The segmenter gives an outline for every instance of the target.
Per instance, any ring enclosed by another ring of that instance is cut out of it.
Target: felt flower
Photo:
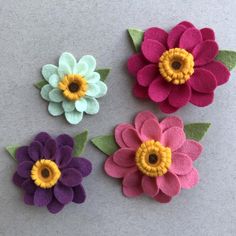
[[[183,123],[181,119],[177,117],[168,117],[159,122],[157,118],[150,111],[145,111],[140,113],[135,117],[134,124],[120,124],[115,129],[115,140],[119,147],[106,161],[104,167],[105,171],[109,176],[122,179],[122,184],[123,194],[128,197],[133,197],[138,196],[144,193],[160,203],[167,203],[183,189],[190,189],[196,185],[199,179],[197,169],[192,165],[199,156],[202,151],[202,146],[196,141],[187,139],[183,127]]]
[[[137,79],[133,91],[134,95],[143,99],[149,98],[159,106],[160,110],[166,113],[171,113],[176,111],[190,102],[194,105],[201,107],[207,106],[213,102],[215,88],[225,83],[229,80],[230,73],[225,65],[215,59],[219,52],[218,47],[213,30],[209,28],[197,29],[194,25],[189,22],[184,21],[177,25],[168,33],[162,29],[155,27],[147,29],[144,33],[140,52],[131,56],[128,61],[128,71]]]
[[[100,80],[100,74],[95,71],[96,67],[96,61],[94,57],[90,55],[83,56],[78,62],[76,60],[72,54],[65,52],[59,57],[59,67],[50,64],[43,66],[42,71],[43,78],[49,83],[42,87],[41,92],[42,98],[49,102],[48,109],[49,113],[54,116],[59,116],[64,114],[67,121],[71,124],[78,124],[82,120],[84,112],[91,115],[98,113],[99,109],[99,105],[97,98],[103,97],[107,92],[107,87],[105,83]]]
[[[73,139],[69,136],[65,134],[60,135],[55,139],[49,136],[49,134],[43,132],[38,134],[30,144],[29,146],[22,146],[16,149],[16,159],[18,163],[17,169],[13,177],[13,182],[18,186],[24,190],[24,202],[29,205],[34,205],[40,207],[46,207],[52,213],[57,213],[62,210],[65,205],[71,202],[77,203],[79,204],[84,202],[86,197],[84,187],[83,189],[82,182],[83,178],[89,175],[92,169],[91,162],[81,157],[77,158],[73,158],[72,154],[74,143]]]

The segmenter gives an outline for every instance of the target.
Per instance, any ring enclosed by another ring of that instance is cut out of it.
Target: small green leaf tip
[[[200,141],[203,137],[207,131],[211,124],[209,123],[190,123],[192,124],[188,124],[184,126],[184,130],[186,135],[186,138],[191,139],[198,141]]]
[[[77,157],[84,152],[88,139],[88,130],[87,130],[83,131],[83,132],[79,134],[74,137],[74,145],[75,143],[74,147],[73,154],[76,158]]]
[[[216,60],[217,60],[223,63],[230,71],[236,67],[236,52],[234,51],[224,50],[220,50],[217,56],[216,55]]]
[[[45,80],[40,80],[40,81],[34,84],[34,86],[38,89],[40,89],[45,85],[49,83]]]
[[[144,31],[140,30],[141,29],[129,28],[128,31],[129,35],[131,39],[136,52],[138,52],[140,49],[141,44],[143,40]]]
[[[100,80],[104,82],[107,78],[111,70],[112,69],[106,68],[102,68],[104,69],[98,69],[94,72],[96,72],[100,74]]]
[[[15,161],[16,159],[16,151],[19,147],[19,145],[10,145],[5,147],[6,150]]]
[[[100,150],[104,153],[108,155],[112,155],[117,149],[118,151],[118,146],[115,140],[114,135],[106,135],[104,136],[99,136],[92,139],[91,142]]]

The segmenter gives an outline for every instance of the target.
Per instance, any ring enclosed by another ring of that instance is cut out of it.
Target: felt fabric
[[[184,131],[186,135],[186,136],[188,139],[192,139],[197,141],[201,140],[209,128],[211,124],[209,123],[191,123],[193,124],[188,124],[184,126]]]
[[[131,28],[129,29],[128,30],[129,36],[131,37],[133,44],[134,47],[137,52],[140,48],[140,45],[143,39],[143,31],[139,30],[140,29]]]
[[[5,148],[6,150],[10,155],[13,159],[15,159],[16,153],[16,151],[19,147],[19,145],[10,145]]]
[[[236,64],[236,56],[235,52],[225,51],[219,51],[213,30],[209,28],[197,29],[194,25],[184,20],[168,32],[156,27],[152,27],[146,30],[141,44],[141,49],[135,54],[128,59],[128,70],[131,75],[135,77],[135,83],[133,89],[133,95],[141,99],[149,99],[157,104],[161,111],[167,113],[173,113],[190,102],[194,105],[201,107],[206,106],[212,103],[216,87],[226,83],[229,79],[230,74],[229,70],[233,68]],[[193,72],[188,80],[182,85],[175,84],[166,80],[160,72],[158,65],[164,52],[174,48],[179,48],[185,50],[193,56],[194,65]]]
[[[81,144],[79,138],[84,136],[76,136],[75,143],[69,135],[64,134],[60,135],[54,139],[50,137],[50,135],[45,132],[37,134],[36,136],[29,146],[23,146],[18,148],[16,152],[16,159],[18,163],[17,169],[13,176],[13,183],[25,191],[24,202],[27,204],[42,207],[46,206],[51,213],[57,213],[63,209],[64,205],[72,201],[78,203],[82,203],[85,199],[85,193],[81,184],[84,177],[88,176],[92,170],[92,166],[90,162],[84,158],[72,158],[73,147],[80,150],[74,153],[80,153],[85,141],[83,139]],[[31,169],[38,160],[46,159],[51,161],[59,168],[61,175],[57,182],[51,187],[47,188],[43,188],[37,184],[32,178],[31,173]]]
[[[87,130],[83,131],[83,132],[79,134],[74,137],[75,147],[73,154],[74,156],[78,156],[82,154],[84,152],[88,139],[88,130]]]

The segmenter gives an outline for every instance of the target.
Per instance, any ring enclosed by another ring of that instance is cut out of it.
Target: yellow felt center
[[[69,100],[75,101],[76,100],[80,99],[80,98],[85,96],[87,89],[87,83],[84,77],[78,74],[67,74],[69,75],[65,75],[64,78],[60,81],[59,86],[58,84],[59,89],[63,91],[63,95]]]
[[[192,54],[181,48],[174,48],[164,52],[160,58],[159,65],[158,63],[160,73],[164,79],[176,85],[187,83],[185,82],[190,79],[191,76],[194,72],[194,59]]]
[[[40,159],[42,160],[38,160],[33,166],[31,170],[31,177],[35,184],[40,187],[43,188],[50,188],[54,186],[57,182],[61,175],[61,173],[56,163],[53,161],[45,159]]]
[[[160,142],[152,140],[148,140],[148,141],[143,142],[137,150],[136,153],[136,164],[139,170],[144,174],[151,177],[161,176],[165,174],[168,170],[171,164],[171,149],[160,144]]]

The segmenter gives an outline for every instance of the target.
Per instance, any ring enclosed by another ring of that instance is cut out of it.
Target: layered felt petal
[[[24,161],[20,163],[19,164],[17,168],[17,174],[23,178],[27,178],[30,177],[31,173],[32,165],[33,167],[33,162],[31,161]]]
[[[165,194],[161,191],[157,192],[159,193],[154,197],[155,200],[161,203],[169,203],[171,200],[173,198]]]
[[[79,61],[79,62],[83,62],[87,64],[88,66],[88,70],[87,74],[89,75],[90,73],[94,72],[94,71],[96,68],[96,60],[93,56],[89,55],[86,55],[82,57]]]
[[[196,91],[192,90],[192,95],[190,101],[193,104],[200,107],[203,107],[207,106],[213,102],[214,98],[214,94],[213,92],[211,93],[200,93]]]
[[[168,47],[170,48],[168,49],[178,47],[180,38],[182,34],[183,34],[186,29],[186,27],[182,25],[178,25],[174,27],[170,32],[168,36],[167,43]]]
[[[22,146],[18,148],[17,147],[16,154],[16,160],[19,162],[27,161],[31,161],[31,159],[28,152],[28,146]]]
[[[49,94],[53,89],[53,87],[51,85],[47,84],[43,86],[40,92],[40,94],[43,99],[47,101],[50,101]]]
[[[128,128],[124,130],[121,135],[122,135],[122,138],[126,146],[134,149],[137,149],[141,144],[142,143],[139,135],[135,129],[133,128]]]
[[[65,186],[74,187],[80,184],[82,180],[82,176],[78,170],[74,168],[65,168],[67,169],[63,169],[62,171],[60,180]]]
[[[75,101],[75,106],[76,110],[80,112],[84,112],[87,108],[87,102],[85,98],[80,98],[79,100]]]
[[[62,204],[64,204],[64,205],[72,201],[73,199],[74,194],[72,188],[64,185],[59,182],[58,182],[56,186],[55,184],[54,190],[53,188],[55,198]]]
[[[47,189],[37,188],[34,194],[34,205],[40,207],[47,206],[51,201],[53,196],[52,191],[52,189]]]
[[[162,29],[157,27],[154,27],[150,28],[144,32],[144,40],[150,39],[155,40],[161,43],[161,44],[166,45],[167,37],[168,37],[168,33]]]
[[[65,117],[67,121],[71,124],[77,124],[81,122],[79,121],[81,121],[83,117],[83,114],[84,113],[80,112],[73,110],[75,111],[69,112],[65,112]]]
[[[168,114],[176,112],[179,108],[171,106],[169,103],[168,99],[164,100],[164,101],[159,103],[158,105],[160,110],[163,112]]]
[[[49,97],[50,101],[58,103],[58,102],[62,102],[64,99],[63,95],[60,89],[55,88],[53,89],[49,92]]]
[[[140,196],[143,192],[143,190],[141,186],[132,186],[126,187],[128,186],[122,186],[122,189],[124,196],[129,197],[133,197]]]
[[[98,98],[102,97],[106,95],[108,89],[106,84],[104,82],[100,81],[99,80],[96,84],[98,87],[99,89],[99,93],[94,97]]]
[[[42,67],[42,74],[45,80],[48,81],[49,81],[49,79],[53,74],[57,74],[57,71],[58,69],[55,65],[49,64],[45,65]]]
[[[52,200],[47,206],[47,208],[49,211],[50,212],[54,214],[58,213],[59,212],[63,209],[64,205],[65,204],[61,204],[54,196]]]
[[[95,114],[99,112],[99,107],[100,109],[98,101],[94,98],[86,97],[87,106],[85,112],[88,114]]]
[[[113,161],[118,165],[124,167],[131,167],[135,166],[135,151],[134,149],[126,148],[120,148],[122,149],[118,149],[113,155]]]
[[[86,77],[86,81],[89,83],[97,83],[100,79],[100,74],[97,72],[93,72],[87,76]]]
[[[26,192],[29,194],[34,194],[35,191],[37,187],[34,182],[30,177],[29,179],[27,179],[23,182],[21,186],[25,191]]]
[[[56,140],[58,147],[67,146],[71,147],[72,149],[74,145],[74,141],[72,137],[66,134],[62,134],[60,135],[56,138]]]
[[[71,147],[67,146],[62,146],[59,150],[59,151],[56,156],[56,162],[59,167],[62,168],[66,167],[71,161],[72,159],[72,151],[73,151]]]
[[[84,202],[86,198],[86,194],[84,189],[82,185],[80,185],[76,186],[74,189],[73,187],[74,195],[73,199],[72,201],[79,204]]]
[[[136,76],[137,72],[147,64],[147,61],[146,60],[141,53],[137,53],[139,54],[134,54],[128,59],[128,63],[127,64],[128,70],[131,75]]]
[[[180,22],[178,25],[181,25],[185,27],[186,28],[190,28],[191,26],[191,28],[194,27],[195,27],[191,22],[185,21]]]
[[[48,141],[47,140],[51,138],[49,134],[45,132],[39,132],[41,133],[37,134],[35,138],[34,139],[34,140],[39,142],[43,145],[46,145],[44,144]]]
[[[128,147],[125,143],[122,137],[122,133],[125,129],[129,128],[133,128],[133,126],[129,124],[120,124],[116,126],[115,131],[115,139],[117,144],[121,147]]]
[[[24,195],[24,203],[27,205],[34,205],[34,195],[26,193]]]
[[[204,28],[200,30],[201,34],[202,34],[202,38],[204,41],[207,40],[215,40],[215,35],[214,31],[210,28]]]
[[[145,87],[149,86],[152,81],[157,77],[158,77],[159,74],[157,66],[154,64],[150,64],[143,67],[143,68],[138,71],[137,76],[137,80],[140,85]]]
[[[43,147],[41,143],[37,141],[33,141],[28,148],[28,152],[30,157],[33,161],[36,161],[40,159],[43,155]]]
[[[60,56],[59,61],[59,68],[65,65],[69,67],[71,70],[72,73],[74,67],[76,64],[76,60],[72,54],[67,52],[65,52]]]
[[[186,189],[190,189],[196,185],[199,181],[199,177],[197,169],[193,168],[188,174],[179,176],[178,177],[180,183],[182,188]]]
[[[50,102],[49,103],[48,108],[48,112],[53,116],[59,116],[64,113],[64,109],[63,109],[61,104],[60,103]]]
[[[43,149],[43,157],[46,159],[51,159],[53,160],[55,156],[57,148],[56,141],[53,139],[48,139]]]
[[[141,99],[145,99],[148,98],[148,88],[146,87],[144,87],[140,85],[137,83],[135,83],[132,91],[134,96]]]
[[[92,166],[91,162],[84,158],[80,157],[78,158],[74,157],[69,164],[68,167],[77,169],[83,177],[84,177],[88,176],[91,172],[92,170]]]
[[[59,81],[60,83],[60,79],[58,75],[56,74],[52,74],[54,75],[50,76],[49,81],[49,83],[52,87],[57,88],[58,86]]]
[[[159,141],[161,138],[161,132],[162,134],[161,128],[159,124],[156,120],[157,119],[147,119],[143,124],[141,128],[141,136],[143,141],[150,140],[154,140]]]
[[[156,195],[157,195],[157,194],[159,190],[159,189],[156,182],[156,178],[151,177],[144,175],[143,174],[142,180],[142,184],[141,182],[142,186],[143,192],[147,195],[152,197]]]
[[[83,62],[78,62],[75,66],[73,72],[73,73],[83,75],[81,76],[85,76],[86,75],[87,77],[87,73],[89,69],[89,65],[88,67],[87,63]]]
[[[183,128],[184,126],[183,122],[179,117],[173,116],[169,116],[171,117],[167,117],[160,122],[160,126],[162,130],[162,132],[163,132],[168,129],[172,127],[176,127]]]
[[[73,101],[64,100],[62,103],[62,106],[65,112],[72,112],[75,108],[75,102]]]
[[[22,177],[16,172],[15,172],[12,178],[12,180],[15,185],[19,187],[21,187],[23,183],[26,179]]]
[[[97,84],[87,84],[88,90],[87,88],[86,94],[87,96],[94,97],[98,95],[100,91],[100,90]]]

